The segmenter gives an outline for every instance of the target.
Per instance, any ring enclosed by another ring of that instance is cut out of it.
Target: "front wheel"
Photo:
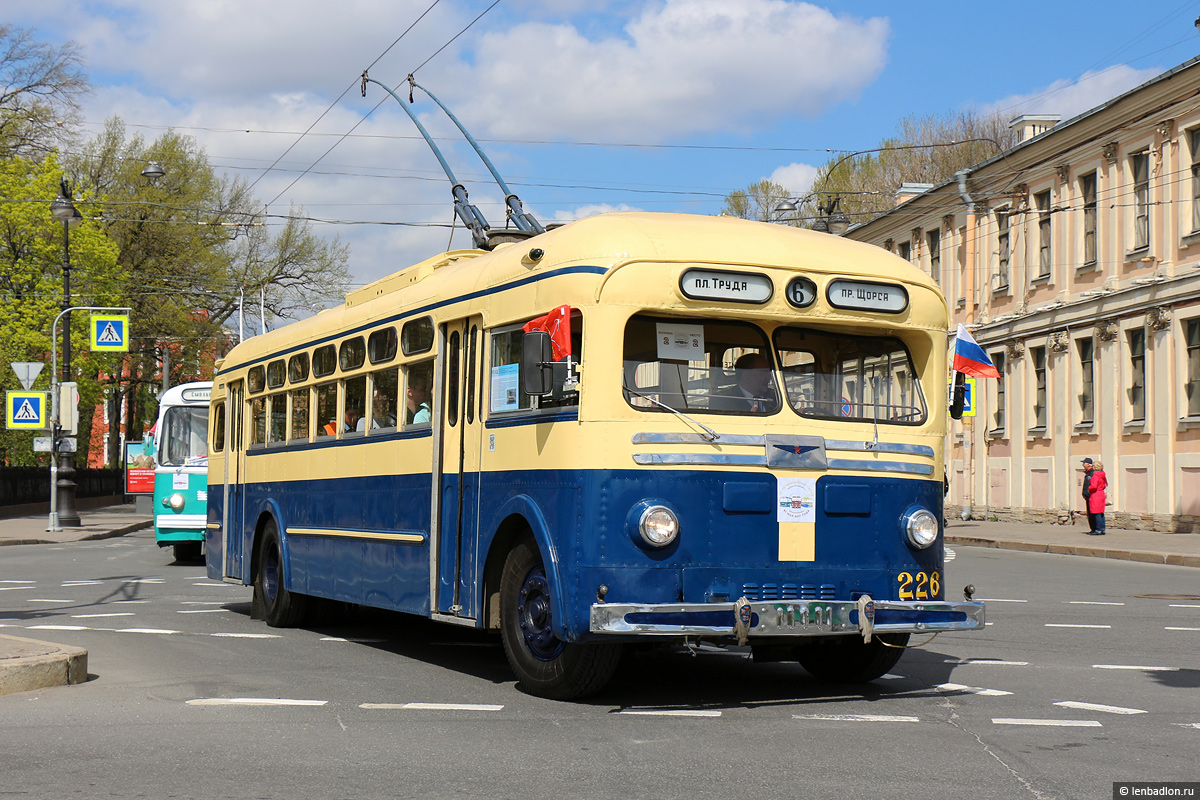
[[[202,557],[202,543],[199,541],[181,541],[173,543],[173,551],[174,557],[177,562],[184,562],[200,560]]]
[[[286,588],[279,534],[274,521],[268,520],[263,531],[254,586],[254,591],[261,608],[263,617],[270,627],[294,627],[300,623],[306,611],[308,598],[303,595],[293,593]]]
[[[565,643],[552,632],[554,604],[550,586],[538,550],[533,543],[526,541],[518,544],[508,555],[501,578],[500,597],[501,632],[506,657],[522,688],[533,695],[560,700],[576,699],[593,694],[603,688],[613,675],[620,657],[620,644]]]
[[[899,660],[909,639],[909,633],[894,634],[876,634],[868,645],[858,637],[843,637],[844,641],[828,644],[808,645],[797,648],[797,659],[802,667],[816,678],[833,683],[865,683],[876,679],[887,673]]]

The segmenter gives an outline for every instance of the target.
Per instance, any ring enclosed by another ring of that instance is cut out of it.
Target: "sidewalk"
[[[1173,533],[1112,529],[1104,536],[1087,536],[1085,525],[1024,524],[946,519],[945,542],[953,546],[977,546],[1024,551],[1118,559],[1160,564],[1200,567],[1200,533]],[[79,649],[9,636],[0,635],[0,694],[86,681],[87,651]],[[147,514],[137,514],[132,505],[99,508],[81,513],[82,526],[51,533],[46,531],[48,515],[0,519],[0,545],[59,543],[110,538],[151,527],[153,518]]]

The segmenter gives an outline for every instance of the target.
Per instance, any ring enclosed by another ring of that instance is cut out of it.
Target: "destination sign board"
[[[183,402],[208,402],[211,397],[211,389],[207,388],[184,389],[181,394]]]
[[[690,299],[701,299],[744,303],[763,304],[771,299],[774,289],[770,278],[763,274],[703,269],[689,269],[681,275],[680,288],[684,295]]]
[[[908,293],[901,285],[842,279],[837,279],[829,283],[827,291],[827,299],[831,306],[838,308],[869,311],[894,314],[901,313],[908,308]]]

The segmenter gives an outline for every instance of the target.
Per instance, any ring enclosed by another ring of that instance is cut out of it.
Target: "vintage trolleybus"
[[[207,460],[209,403],[212,383],[204,380],[168,388],[159,399],[159,408],[154,439],[155,479],[153,501],[155,537],[159,547],[172,547],[176,561],[200,559],[205,535],[208,467]]]
[[[349,294],[344,305],[240,344],[219,365],[213,392],[208,507],[208,567],[211,577],[254,586],[254,610],[273,626],[297,625],[323,599],[385,608],[499,632],[511,667],[525,690],[557,699],[583,696],[605,685],[625,644],[652,639],[749,645],[758,660],[795,660],[816,677],[841,681],[872,681],[896,663],[911,633],[981,629],[983,604],[947,599],[942,531],[943,439],[946,432],[947,308],[937,286],[919,270],[881,249],[806,230],[734,219],[626,212],[585,219],[491,250],[450,251]]]

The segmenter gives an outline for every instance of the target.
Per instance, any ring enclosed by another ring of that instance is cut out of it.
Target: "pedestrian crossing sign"
[[[107,352],[127,352],[129,348],[129,319],[127,315],[92,315],[90,319],[91,347],[92,351]]]
[[[44,392],[16,391],[8,391],[6,397],[6,420],[8,429],[40,430],[49,428],[49,416],[48,393]]]

